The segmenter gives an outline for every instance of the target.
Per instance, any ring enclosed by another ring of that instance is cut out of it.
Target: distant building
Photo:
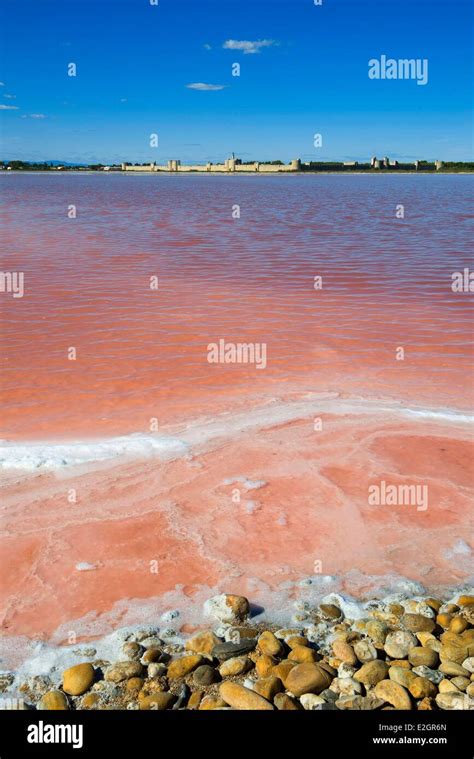
[[[183,165],[179,159],[174,159],[168,160],[166,165],[158,165],[154,163],[143,166],[136,166],[129,164],[121,163],[121,171],[153,171],[176,172],[234,173],[239,172],[280,173],[278,172],[296,172],[301,170],[301,159],[292,159],[289,164],[273,163],[275,164],[268,164],[256,162],[248,164],[242,164],[242,160],[233,156],[227,159],[223,164],[214,164],[210,162],[205,164],[189,165]]]
[[[348,162],[343,162],[343,165],[346,166],[357,166],[358,164],[358,162],[356,161],[352,161]]]

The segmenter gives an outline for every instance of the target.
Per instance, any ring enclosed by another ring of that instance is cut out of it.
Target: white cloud
[[[8,99],[16,99],[16,95],[8,94],[4,94],[4,97]]]
[[[16,106],[10,105],[0,104],[0,110],[18,110],[18,107]]]
[[[243,51],[244,54],[255,54],[260,52],[262,48],[274,46],[279,44],[274,40],[262,40],[250,41],[228,40],[223,43],[223,48],[233,50]]]
[[[207,43],[203,45],[204,49],[209,50],[213,49],[212,48],[210,44]]]
[[[30,118],[37,119],[42,119],[47,118],[45,114],[39,113],[32,113],[34,114],[29,114]]]
[[[201,91],[216,91],[224,89],[225,85],[210,84],[198,82],[199,83],[191,83],[186,85],[187,88],[196,90]]]

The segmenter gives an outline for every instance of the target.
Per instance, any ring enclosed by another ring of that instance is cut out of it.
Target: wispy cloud
[[[16,95],[8,94],[4,94],[4,97],[7,99],[16,99]]]
[[[225,85],[215,84],[211,84],[199,82],[195,83],[191,83],[186,85],[187,88],[200,91],[215,91],[222,90],[227,86]]]
[[[5,86],[5,83],[1,81],[0,82],[0,86]]]
[[[122,103],[127,102],[127,98],[121,98],[120,101]]]
[[[34,113],[32,114],[26,114],[21,117],[24,118],[43,119],[47,118],[48,117],[44,114],[40,113]]]
[[[226,49],[242,51],[245,54],[254,54],[259,53],[261,49],[273,46],[277,46],[279,43],[274,40],[258,40],[254,41],[242,40],[231,40],[224,41],[223,48]]]
[[[0,104],[0,110],[18,110],[18,107],[13,105]]]
[[[204,49],[209,50],[213,49],[212,48],[210,44],[207,43],[203,45]]]

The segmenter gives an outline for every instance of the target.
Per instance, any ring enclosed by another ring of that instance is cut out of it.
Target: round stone
[[[94,680],[94,667],[89,663],[82,663],[71,667],[63,672],[63,690],[68,694],[74,696],[79,696],[86,692],[90,687]]]
[[[208,665],[201,665],[193,672],[193,681],[196,685],[201,686],[207,686],[220,681],[221,677],[220,673],[214,668]]]
[[[320,696],[312,693],[308,693],[302,695],[299,700],[301,704],[305,710],[319,710],[322,705],[328,703]]]
[[[384,646],[385,651],[392,659],[405,659],[408,655],[410,649],[417,646],[417,639],[410,631],[398,630],[388,634]]]
[[[294,695],[298,697],[305,693],[314,693],[318,694],[330,685],[333,679],[328,672],[316,663],[303,663],[297,665],[290,670],[284,682],[286,689]]]
[[[139,661],[145,650],[144,647],[139,644],[135,642],[127,642],[123,644],[122,650],[124,655],[127,659]]]
[[[166,710],[171,705],[174,700],[174,696],[169,692],[157,692],[150,695],[142,695],[140,691],[138,701],[140,710]]]
[[[125,662],[119,662],[107,668],[105,675],[105,680],[110,681],[115,683],[119,683],[132,677],[138,677],[143,673],[144,668],[140,662],[132,661]]]
[[[435,697],[438,691],[436,685],[426,678],[418,676],[411,683],[408,688],[412,696],[416,699],[421,699],[427,697],[431,698]]]
[[[273,705],[259,694],[243,686],[231,681],[225,681],[220,686],[219,690],[221,698],[229,705],[235,709],[242,710],[273,710]]]
[[[401,619],[402,624],[404,625],[406,629],[412,632],[432,632],[435,628],[436,625],[434,620],[422,614],[404,614]]]
[[[299,663],[309,662],[313,662],[317,661],[317,655],[315,650],[307,647],[308,646],[296,645],[291,651],[288,656],[289,660],[298,662]]]
[[[408,655],[408,659],[412,666],[426,666],[432,668],[437,666],[439,658],[437,653],[432,648],[419,646],[410,649]]]
[[[375,646],[368,640],[362,640],[354,643],[354,651],[357,658],[362,664],[369,661],[376,660],[378,655]]]
[[[194,655],[188,655],[172,661],[168,666],[167,676],[171,679],[175,679],[184,677],[198,667],[204,660],[201,655],[196,654]]]
[[[56,690],[51,690],[44,694],[37,706],[37,709],[42,710],[69,710],[69,705],[66,695],[62,691]]]
[[[283,685],[280,679],[274,676],[270,676],[270,677],[257,680],[253,686],[253,690],[267,700],[271,702],[273,701],[275,696],[283,690]]]
[[[229,659],[221,664],[219,668],[219,672],[222,677],[228,677],[240,675],[252,669],[254,665],[249,658],[245,656],[237,657]]]
[[[217,636],[211,631],[204,631],[198,633],[186,641],[185,649],[194,653],[204,654],[211,654],[215,646],[221,642]]]
[[[245,597],[231,594],[221,594],[209,599],[205,604],[205,609],[207,613],[213,616],[220,622],[229,624],[233,624],[244,621],[250,612],[249,602]]]
[[[354,675],[355,680],[362,683],[367,687],[373,687],[380,681],[386,679],[390,667],[384,661],[377,660],[365,663]]]
[[[354,666],[358,660],[356,656],[353,648],[350,644],[345,641],[338,639],[333,642],[332,647],[333,652],[336,658],[338,658],[341,662]]]
[[[285,650],[283,645],[271,631],[264,631],[258,638],[258,647],[262,654],[270,656],[282,656]]]
[[[405,688],[392,680],[382,680],[375,685],[374,694],[379,698],[391,705],[398,710],[411,710],[412,705],[409,694]]]

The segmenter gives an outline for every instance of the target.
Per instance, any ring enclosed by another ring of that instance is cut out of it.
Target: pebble
[[[409,688],[410,685],[416,678],[418,676],[411,671],[406,669],[399,666],[391,666],[388,672],[388,677],[395,682],[403,686],[404,687]]]
[[[203,696],[203,692],[201,691],[194,691],[191,695],[188,701],[187,705],[188,709],[195,710],[199,707],[201,700]]]
[[[273,710],[273,705],[268,701],[257,693],[234,682],[226,681],[220,685],[219,692],[221,697],[227,704],[236,709],[241,710]]]
[[[224,661],[233,657],[243,655],[255,649],[256,643],[255,639],[243,640],[238,643],[224,642],[226,643],[220,643],[215,646],[212,651],[212,656],[216,657],[220,661]]]
[[[221,682],[221,676],[218,670],[211,666],[207,665],[200,665],[194,670],[193,677],[193,681],[195,685],[202,686],[207,686],[217,682]]]
[[[133,677],[129,679],[128,679],[126,683],[126,689],[130,691],[136,690],[140,690],[143,686],[144,680],[140,677]]]
[[[462,661],[462,667],[470,673],[473,674],[474,672],[474,656],[471,656]]]
[[[352,696],[342,696],[334,703],[338,709],[365,710],[372,710],[380,708],[385,703],[383,699],[376,697],[373,693],[369,693],[366,697],[358,695]]]
[[[332,680],[330,687],[336,694],[341,695],[357,695],[362,693],[362,687],[361,683],[352,678],[339,678],[337,677]]]
[[[285,693],[278,693],[274,698],[274,703],[275,707],[279,710],[301,710],[301,706],[295,698],[291,697]]]
[[[134,660],[138,661],[145,652],[145,648],[137,642],[125,642],[122,648],[122,652],[127,659]]]
[[[284,682],[286,688],[295,696],[299,696],[305,693],[314,693],[318,694],[331,684],[332,679],[328,672],[315,663],[303,663],[297,665],[290,670]]]
[[[374,687],[378,682],[387,678],[389,667],[387,663],[379,660],[375,660],[364,664],[354,675],[355,680],[362,683],[367,687]]]
[[[447,660],[441,663],[439,667],[439,671],[446,675],[451,676],[465,676],[469,674],[469,672],[463,665]]]
[[[417,699],[421,699],[427,697],[435,697],[438,691],[436,685],[426,678],[417,675],[408,687],[408,689],[412,696]]]
[[[343,662],[350,665],[355,665],[358,660],[353,648],[350,644],[342,640],[335,640],[332,645],[332,649],[335,656]]]
[[[198,633],[186,641],[185,650],[195,653],[203,654],[201,653],[211,654],[213,650],[220,642],[219,638],[211,631],[204,631]]]
[[[168,664],[167,676],[171,679],[175,679],[183,677],[189,674],[201,664],[202,664],[204,660],[202,656],[198,654],[188,655],[172,661]]]
[[[320,604],[319,608],[323,617],[330,620],[339,619],[343,616],[342,610],[337,606],[333,604],[326,604],[322,603],[324,604]]]
[[[148,677],[153,678],[163,676],[165,673],[166,675],[167,667],[162,663],[153,662],[149,664],[147,669]]]
[[[274,657],[263,655],[258,657],[255,663],[256,671],[259,677],[267,677],[271,675],[274,667],[278,664],[278,660]]]
[[[472,710],[474,707],[474,699],[470,698],[467,694],[461,693],[441,693],[436,696],[436,703],[441,710]]]
[[[376,648],[370,641],[366,640],[362,640],[354,643],[354,651],[357,658],[359,662],[364,663],[377,659],[378,654]]]
[[[242,674],[253,668],[253,664],[248,657],[243,656],[241,657],[234,657],[222,663],[219,668],[219,672],[222,677],[235,676]]]
[[[152,662],[156,662],[163,656],[163,652],[160,648],[152,647],[145,651],[140,660],[142,664],[146,665]]]
[[[326,703],[324,699],[317,695],[312,693],[303,694],[300,698],[300,702],[305,710],[319,710],[321,706]]]
[[[199,706],[199,710],[211,710],[220,709],[226,707],[228,703],[218,696],[212,695],[205,695],[200,702]]]
[[[141,710],[165,710],[171,705],[174,700],[174,696],[169,692],[158,692],[151,695],[142,695],[141,691],[138,698],[139,708]]]
[[[107,668],[104,676],[107,681],[118,683],[133,677],[137,677],[141,675],[144,669],[143,665],[139,662],[133,661],[127,661],[125,662],[119,662]]]
[[[299,663],[310,662],[315,662],[318,658],[317,654],[315,650],[307,647],[308,646],[296,645],[291,651],[288,656],[289,661],[295,661]]]
[[[374,689],[374,695],[393,706],[397,710],[411,710],[411,702],[409,693],[405,688],[392,680],[388,679],[389,680],[383,680],[377,683]]]
[[[284,660],[272,668],[272,672],[275,676],[280,678],[286,687],[286,681],[289,674],[292,669],[297,666],[296,662],[288,660]]]
[[[437,685],[443,678],[443,674],[437,670],[432,669],[428,667],[421,665],[413,668],[412,672],[416,675],[420,676],[425,677]]]
[[[220,622],[229,624],[233,624],[245,621],[250,611],[250,607],[247,598],[238,595],[228,594],[220,594],[206,601],[204,606],[207,613],[213,616]]]
[[[409,632],[432,632],[435,628],[436,625],[433,619],[424,615],[425,614],[404,614],[401,619],[401,622]]]
[[[388,634],[384,646],[384,650],[392,659],[405,659],[408,655],[410,649],[416,647],[417,643],[417,639],[410,631],[398,630]]]
[[[442,662],[447,660],[456,662],[464,666],[463,664],[464,660],[468,658],[468,647],[458,635],[457,638],[445,641],[444,639],[439,652],[439,656]]]
[[[283,690],[285,689],[279,677],[271,676],[267,678],[258,679],[253,686],[253,690],[264,698],[271,702],[273,701],[275,696]]]
[[[61,690],[51,690],[44,694],[37,705],[37,709],[42,710],[69,710],[69,704],[66,696]]]
[[[66,669],[63,673],[63,690],[68,694],[74,696],[79,696],[86,692],[90,687],[94,680],[94,667],[89,663],[81,663]]]
[[[419,666],[425,666],[433,668],[438,664],[439,658],[437,652],[428,647],[419,646],[410,649],[408,653],[408,660],[414,667]]]
[[[458,689],[462,691],[466,691],[471,682],[468,677],[460,676],[456,676],[451,679],[451,683],[455,685]]]
[[[369,620],[366,626],[366,631],[368,635],[376,648],[383,649],[386,637],[389,631],[388,626],[384,622],[377,620]]]
[[[258,647],[262,654],[270,656],[281,656],[284,652],[284,646],[271,631],[266,630],[258,638]]]

